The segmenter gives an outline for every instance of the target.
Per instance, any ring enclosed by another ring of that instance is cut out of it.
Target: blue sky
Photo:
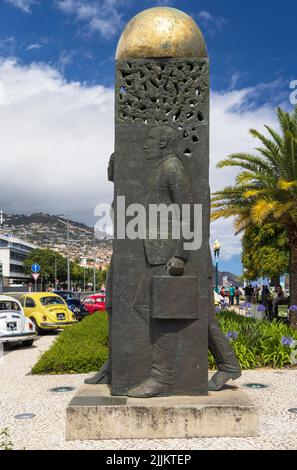
[[[0,0],[0,106],[2,93],[4,106],[0,107],[2,153],[6,155],[6,166],[3,175],[1,202],[4,211],[29,212],[40,210],[68,213],[74,218],[94,225],[94,208],[97,203],[111,201],[113,188],[106,181],[105,170],[109,155],[113,149],[113,103],[114,59],[117,42],[126,23],[136,14],[146,8],[166,5],[183,10],[194,18],[205,35],[211,62],[211,186],[214,191],[234,181],[234,171],[216,170],[215,165],[222,158],[233,151],[250,151],[255,143],[248,137],[248,130],[252,125],[258,128],[265,123],[276,126],[274,110],[278,104],[290,110],[290,81],[297,80],[296,59],[297,30],[296,26],[297,6],[296,0],[254,0],[238,1],[230,0],[140,1],[118,0]],[[231,220],[212,225],[211,242],[218,236],[223,244],[221,268],[238,273],[242,270],[240,260],[240,239],[234,237]],[[71,174],[69,180],[57,175],[54,183],[51,174],[54,165]],[[17,179],[19,189],[12,198],[8,182],[12,176]],[[90,183],[86,186],[82,180],[82,174]],[[21,158],[26,162],[20,169]]]
[[[122,29],[128,20],[143,9],[158,5],[168,5],[182,10],[191,15],[199,24],[206,38],[212,66],[212,87],[219,90],[237,86],[245,87],[262,82],[280,81],[280,93],[283,85],[286,93],[287,82],[295,78],[295,49],[297,38],[296,22],[297,6],[295,0],[269,0],[248,0],[244,2],[236,2],[232,0],[187,0],[181,1],[175,0],[162,2],[146,0],[89,1],[71,0],[1,0],[0,9],[0,40],[2,52],[13,53],[25,63],[41,61],[55,65],[63,70],[67,79],[110,85],[113,80],[114,66],[113,60],[118,40]],[[88,4],[94,7],[94,11],[83,14],[79,8],[84,4]],[[91,23],[94,18],[100,21]]]

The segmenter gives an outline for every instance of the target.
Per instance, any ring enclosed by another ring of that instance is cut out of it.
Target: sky
[[[114,60],[117,43],[126,24],[135,14],[147,8],[158,6],[169,6],[183,10],[195,19],[205,36],[211,63],[211,111],[210,182],[212,192],[234,182],[235,169],[217,170],[216,163],[231,153],[240,151],[251,152],[257,143],[247,134],[251,126],[263,131],[263,123],[277,127],[275,108],[279,105],[288,110],[292,109],[290,82],[297,80],[296,57],[297,30],[296,26],[297,4],[295,0],[247,0],[241,3],[230,0],[186,0],[182,1],[118,0],[0,0],[0,178],[0,207],[4,212],[29,213],[40,211],[66,214],[74,219],[93,225],[97,222],[93,212],[97,204],[111,202],[113,189],[106,177],[106,165],[114,147]],[[218,237],[222,245],[220,269],[242,274],[240,237],[235,237],[231,220],[221,220],[211,226],[211,244]]]

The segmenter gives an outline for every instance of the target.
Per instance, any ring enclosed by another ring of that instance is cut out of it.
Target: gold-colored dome
[[[202,34],[199,28],[193,19],[182,11],[173,8],[165,7],[158,7],[149,9],[143,11],[130,20],[122,34],[118,44],[116,55],[117,60],[163,57],[186,58],[202,58],[207,57],[206,45]]]

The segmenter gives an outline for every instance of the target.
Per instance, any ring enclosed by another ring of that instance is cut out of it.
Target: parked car
[[[88,310],[89,314],[92,314],[97,311],[105,311],[106,307],[105,300],[105,295],[103,294],[94,294],[96,295],[91,295],[85,298],[82,302],[86,309]]]
[[[47,330],[56,330],[62,328],[68,327],[77,322],[75,316],[68,308],[64,300],[56,294],[49,292],[40,292],[38,293],[26,293],[20,297],[20,301],[23,306],[25,314],[33,323],[38,334],[40,334]]]
[[[37,334],[32,321],[28,318],[26,318],[24,311],[19,301],[10,296],[0,295],[0,342],[3,343],[13,342],[21,343],[25,346],[32,346],[33,342],[37,339]]]
[[[76,296],[76,294],[70,291],[65,291],[55,290],[53,292],[63,298],[67,305],[70,311],[75,315],[76,319],[80,321],[81,320],[89,313],[85,306],[84,305]]]

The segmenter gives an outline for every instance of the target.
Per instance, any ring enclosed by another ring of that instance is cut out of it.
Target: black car
[[[58,295],[64,299],[68,307],[73,313],[75,315],[76,319],[80,321],[81,320],[86,316],[88,315],[88,312],[82,303],[76,296],[76,294],[70,291],[65,291],[55,290],[54,293]]]

